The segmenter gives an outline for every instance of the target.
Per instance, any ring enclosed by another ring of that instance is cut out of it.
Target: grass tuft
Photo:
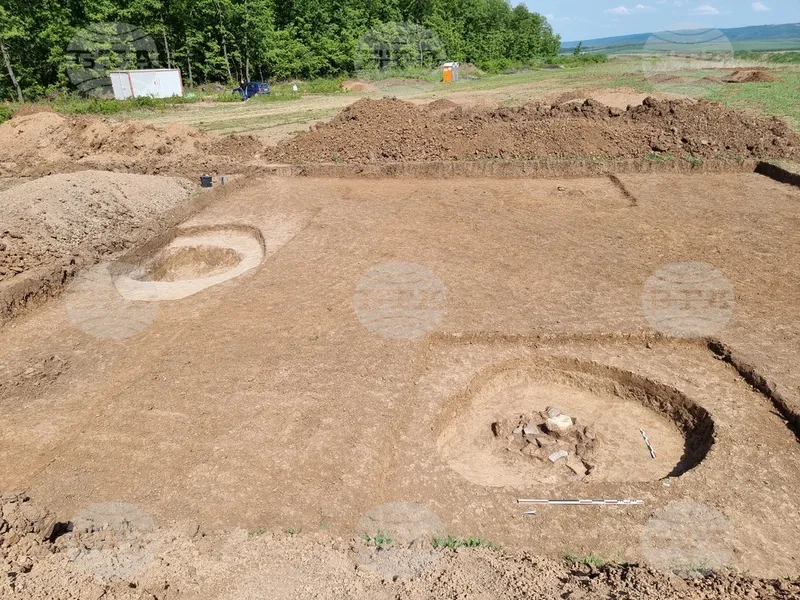
[[[386,532],[382,531],[378,531],[375,535],[363,534],[359,537],[369,546],[379,546],[392,544],[393,540]]]
[[[462,548],[486,548],[496,550],[498,547],[493,543],[484,539],[476,537],[460,538],[449,535],[446,537],[435,537],[432,543],[434,548],[447,548],[451,549]]]

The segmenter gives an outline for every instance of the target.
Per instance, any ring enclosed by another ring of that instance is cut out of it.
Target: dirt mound
[[[253,159],[261,149],[260,143],[251,136],[233,136],[221,137],[203,133],[188,126],[176,124],[162,128],[140,121],[115,121],[90,117],[69,118],[52,112],[41,112],[16,117],[0,125],[0,175],[38,175],[58,171],[92,168],[153,174],[160,173],[195,173],[205,171],[238,172],[244,163]]]
[[[187,522],[160,529],[129,505],[113,504],[91,507],[76,519],[66,523],[53,541],[56,522],[52,515],[32,504],[26,495],[3,495],[0,522],[0,597],[40,600],[52,598],[156,599],[213,598],[236,600],[253,597],[314,599],[399,597],[414,600],[462,597],[464,589],[492,589],[492,597],[514,599],[531,598],[583,598],[587,600],[614,597],[642,600],[649,598],[682,598],[686,600],[738,600],[748,598],[796,599],[800,593],[799,580],[767,580],[734,573],[698,573],[681,578],[636,565],[603,564],[599,559],[559,561],[487,547],[459,548],[459,538],[450,538],[452,547],[435,547],[430,538],[422,536],[408,542],[384,538],[378,543],[368,539],[335,540],[320,534],[249,534],[245,531],[202,533],[196,524]]]
[[[648,78],[652,83],[663,84],[678,84],[687,82],[687,78],[681,77],[676,76],[670,73],[658,73]]]
[[[728,83],[763,83],[776,81],[776,78],[768,72],[759,70],[737,70],[727,77],[722,79],[723,82]]]
[[[26,183],[0,193],[0,283],[34,268],[57,263],[84,252],[94,256],[116,252],[129,247],[135,236],[153,234],[143,230],[147,224],[186,199],[192,187],[188,181],[172,178],[90,171],[49,176]]]
[[[0,575],[15,576],[19,573],[26,573],[30,571],[35,561],[48,555],[52,550],[49,544],[50,539],[53,535],[56,524],[55,518],[46,511],[32,504],[26,494],[0,494]],[[4,581],[0,580],[0,596],[2,596]]]
[[[780,120],[752,117],[706,101],[658,100],[648,97],[641,104],[621,110],[590,99],[581,104],[556,105],[533,103],[517,107],[458,107],[433,120],[428,110],[397,99],[361,100],[346,108],[330,121],[268,150],[267,154],[276,162],[327,162],[342,161],[356,163],[471,159],[531,159],[549,157],[565,158],[584,157],[641,158],[655,152],[671,153],[678,156],[689,154],[702,158],[786,158],[800,155],[800,137]]]
[[[15,112],[14,117],[20,117],[43,113],[53,113],[55,112],[52,107],[44,104],[24,104],[20,109]]]
[[[433,112],[445,111],[453,109],[458,107],[459,105],[449,100],[445,99],[438,99],[427,104],[425,107],[428,111]]]
[[[342,89],[352,92],[373,92],[379,89],[375,86],[366,82],[358,80],[346,80],[341,85]]]

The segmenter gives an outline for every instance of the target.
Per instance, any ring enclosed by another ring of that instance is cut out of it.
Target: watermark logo
[[[385,580],[411,579],[432,570],[443,556],[432,548],[431,537],[444,533],[444,525],[437,515],[424,505],[413,502],[391,502],[373,508],[360,518],[357,525],[357,532],[364,543],[358,548],[356,561],[359,572],[371,572]]]
[[[146,328],[156,316],[157,308],[154,303],[129,301],[122,296],[116,286],[108,264],[101,264],[81,272],[67,288],[65,301],[68,316],[74,325],[86,333],[98,338],[119,340],[129,338],[136,335]]]
[[[158,67],[158,49],[153,39],[140,28],[126,23],[106,22],[92,24],[78,31],[67,47],[67,73],[70,80],[80,92],[89,95],[103,95],[112,92],[110,72],[114,70],[133,69],[146,69]]]
[[[654,84],[665,86],[670,91],[691,96],[703,96],[710,89],[689,72],[715,68],[724,68],[731,65],[734,58],[734,50],[730,41],[722,31],[690,24],[676,29],[652,34],[643,47],[642,71],[647,79]]]
[[[355,64],[356,70],[377,70],[414,68],[435,68],[445,59],[446,55],[443,43],[434,32],[417,24],[406,22],[387,22],[373,27],[362,36],[356,51]]]
[[[70,560],[81,570],[102,581],[130,581],[141,575],[156,558],[156,544],[149,535],[156,529],[152,519],[138,508],[130,504],[117,502],[91,504],[83,510],[73,519],[71,532],[63,538],[63,543],[67,545],[62,549]]]
[[[689,262],[666,265],[646,280],[642,297],[643,310],[651,326],[666,335],[684,338],[693,338],[711,336],[720,331],[731,318],[735,302],[734,290],[732,285],[719,270],[706,263],[698,262]]]
[[[671,503],[665,507],[656,511],[647,523],[642,536],[642,548],[644,557],[651,567],[665,573],[672,573],[682,576],[702,575],[730,567],[733,553],[734,538],[733,529],[728,519],[719,511],[703,503],[680,501]]]
[[[411,263],[386,263],[372,268],[358,282],[354,299],[354,309],[361,323],[372,332],[385,338],[406,340],[419,338],[436,329],[442,321],[446,307],[446,289],[441,280],[427,267]]]
[[[359,534],[369,534],[380,531],[396,540],[403,542],[409,542],[422,537],[440,534],[444,531],[443,523],[437,515],[424,505],[413,502],[392,502],[373,507],[359,519],[357,526]]]

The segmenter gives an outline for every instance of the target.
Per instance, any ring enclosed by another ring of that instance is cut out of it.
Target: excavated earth
[[[25,113],[0,125],[0,177],[37,176],[60,172],[93,169],[151,174],[199,174],[205,172],[239,172],[250,162],[257,161],[262,145],[253,136],[215,136],[181,124],[171,124],[162,128],[137,120],[117,121],[94,117],[67,117],[47,110],[32,114]]]
[[[623,110],[606,106],[590,98],[583,103],[545,104],[533,103],[515,107],[486,108],[456,106],[438,101],[422,107],[397,99],[361,100],[345,109],[329,122],[278,145],[277,149],[266,152],[276,162],[349,162],[360,163],[439,160],[568,158],[587,157],[610,158],[643,158],[654,153],[679,157],[691,155],[697,158],[787,158],[800,156],[800,136],[776,117],[767,119],[736,112],[706,101],[645,99],[643,103]]]
[[[0,193],[0,284],[38,267],[68,260],[85,248],[94,258],[129,248],[136,240],[144,241],[157,235],[150,223],[186,200],[194,188],[188,181],[175,178],[134,175],[94,171],[52,175],[21,184]]]
[[[88,514],[69,524],[60,523],[25,494],[0,495],[0,599],[60,599],[153,600],[218,598],[223,600],[376,598],[414,600],[457,598],[502,598],[513,600],[540,598],[544,600],[624,598],[630,600],[668,599],[695,600],[795,600],[800,594],[800,581],[760,579],[726,572],[680,578],[636,565],[599,565],[542,558],[526,553],[483,548],[433,549],[430,539],[394,540],[374,546],[359,538],[343,539],[320,535],[249,534],[241,530],[222,535],[205,533],[195,522],[158,528],[133,510],[120,519],[113,510],[102,515]]]
[[[608,107],[591,98],[581,103],[569,102],[551,104],[531,103],[515,107],[466,107],[442,99],[421,106],[395,99],[363,99],[346,108],[326,124],[316,125],[275,147],[265,146],[253,136],[217,136],[175,123],[162,128],[134,120],[120,121],[91,117],[69,117],[46,111],[18,116],[0,125],[0,176],[39,175],[90,168],[151,174],[197,175],[204,172],[237,173],[256,171],[271,163],[376,163],[494,159],[567,159],[590,158],[613,159],[642,158],[655,156],[698,159],[797,158],[800,154],[800,136],[781,120],[747,115],[701,100],[659,100],[648,97],[640,104],[622,108]]]
[[[251,228],[258,233],[264,260],[246,274],[182,298],[152,303],[97,297],[86,285],[0,327],[0,598],[127,600],[299,598],[428,599],[791,599],[800,598],[797,483],[800,479],[798,378],[796,189],[752,174],[646,175],[559,180],[365,181],[271,178],[254,182],[251,195],[226,194],[181,225],[184,235]],[[0,290],[79,256],[101,261],[131,247],[151,261],[153,285],[229,271],[240,259],[223,246],[166,251],[166,229],[193,189],[184,179],[137,175],[256,170],[270,163],[326,162],[371,163],[484,159],[681,157],[798,159],[800,138],[781,121],[734,113],[712,103],[650,99],[624,110],[589,101],[508,108],[467,108],[442,100],[420,107],[396,100],[362,100],[329,122],[271,149],[246,136],[222,138],[187,128],[40,113],[19,116],[0,126],[0,176],[47,176],[0,191]],[[642,287],[664,264],[696,260],[716,265],[736,288],[736,308],[719,340],[680,341],[654,334],[642,309]],[[378,314],[361,315],[354,297],[374,266],[419,264],[442,306],[399,316],[435,320],[426,338],[396,340],[382,332],[409,280],[389,279],[367,293]],[[554,441],[585,459],[583,465],[553,464],[518,432],[555,398],[581,422],[580,435]],[[536,518],[523,517],[514,500],[521,495],[645,498],[646,507],[542,508]],[[450,532],[496,539],[502,548],[434,547]],[[639,429],[646,429],[658,447],[658,461],[648,454]],[[682,572],[665,569],[678,553],[691,557]],[[56,275],[63,284],[82,264]],[[580,558],[557,559],[574,548]]]

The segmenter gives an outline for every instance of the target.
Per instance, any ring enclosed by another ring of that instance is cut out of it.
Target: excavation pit
[[[133,269],[118,275],[115,279],[115,285],[122,296],[128,301],[147,301],[176,300],[188,297],[208,288],[237,277],[258,266],[264,258],[264,244],[258,232],[240,229],[215,229],[199,232],[180,234],[165,245],[139,261]]]
[[[523,487],[533,484],[557,485],[578,482],[643,482],[678,476],[693,468],[702,461],[713,442],[714,424],[707,411],[676,390],[627,372],[585,363],[564,364],[546,361],[542,363],[513,365],[478,376],[464,393],[452,400],[438,439],[438,451],[449,466],[472,483],[493,487]],[[654,459],[641,432],[646,433],[656,450]]]

